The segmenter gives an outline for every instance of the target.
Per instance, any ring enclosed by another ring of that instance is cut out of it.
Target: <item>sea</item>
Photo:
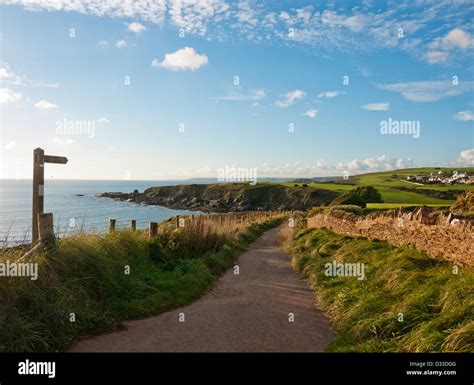
[[[99,197],[102,192],[132,192],[135,188],[142,192],[148,187],[166,186],[191,183],[188,181],[132,181],[128,180],[112,181],[84,180],[45,180],[44,195],[44,213],[53,213],[55,232],[57,236],[62,237],[81,230],[91,232],[105,232],[108,228],[109,219],[115,218],[117,228],[124,228],[129,226],[132,219],[137,220],[137,228],[147,228],[150,221],[160,222],[178,214],[189,214],[191,211],[174,210],[159,206],[151,206]],[[0,179],[0,247],[31,242],[32,202],[32,180]]]

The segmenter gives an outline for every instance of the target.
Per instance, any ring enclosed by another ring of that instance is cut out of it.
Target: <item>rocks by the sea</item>
[[[147,189],[141,193],[135,189],[132,193],[114,192],[107,192],[100,195],[101,197],[150,205],[157,205],[179,210],[197,210],[205,212],[229,212],[280,210],[306,210],[316,206],[326,205],[340,194],[332,191],[299,186],[287,186],[275,184],[258,184],[254,186],[244,183],[230,183],[228,184],[194,185],[186,185],[155,187]]]

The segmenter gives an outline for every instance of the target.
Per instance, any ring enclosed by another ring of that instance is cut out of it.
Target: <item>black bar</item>
[[[230,380],[234,383],[241,380],[243,384],[258,381],[258,375],[265,379],[262,384],[274,380],[279,382],[291,380],[291,384],[297,384],[298,380],[310,384],[339,384],[394,383],[402,385],[407,384],[473,384],[474,377],[472,353],[288,353],[134,353],[1,353],[0,358],[0,381],[2,385],[25,383],[31,384],[84,383],[125,383],[136,384],[143,383],[139,378],[150,379],[149,383],[182,383],[186,378],[195,382],[199,378],[224,382]],[[18,371],[20,362],[25,362],[28,358],[30,362],[55,362],[55,378],[50,378],[46,375],[20,375]],[[430,374],[426,371],[439,371],[443,374]],[[420,374],[408,374],[407,371],[420,371]]]

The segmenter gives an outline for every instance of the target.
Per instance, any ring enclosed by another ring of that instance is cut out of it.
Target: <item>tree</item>
[[[383,201],[381,195],[378,191],[377,189],[372,186],[360,186],[350,191],[351,194],[356,195],[362,198],[365,202],[370,203],[382,203]]]
[[[330,206],[347,205],[355,205],[364,208],[366,207],[366,203],[363,198],[362,198],[358,195],[353,194],[350,192],[341,195],[334,199],[329,205]]]

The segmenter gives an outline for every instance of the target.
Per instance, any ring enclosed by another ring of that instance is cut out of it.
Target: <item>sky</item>
[[[259,177],[309,177],[343,175],[421,166],[474,166],[474,43],[473,26],[474,4],[470,1],[298,1],[152,0],[121,1],[105,0],[0,0],[0,62],[1,178],[32,178],[32,149],[42,147],[47,154],[68,156],[68,165],[45,165],[45,178],[70,179],[115,179],[149,180],[217,177],[222,169],[256,170]]]

